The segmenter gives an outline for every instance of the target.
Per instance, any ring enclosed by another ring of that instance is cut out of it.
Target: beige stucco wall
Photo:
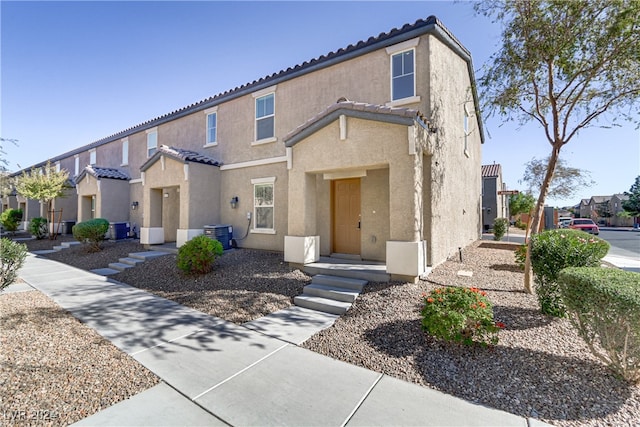
[[[335,121],[293,146],[293,162],[289,177],[289,198],[290,202],[288,235],[297,236],[320,235],[321,254],[328,254],[331,250],[331,193],[329,181],[322,182],[327,172],[327,178],[366,174],[361,180],[361,209],[362,215],[361,254],[364,259],[384,260],[387,240],[415,241],[420,240],[420,230],[416,230],[415,214],[420,207],[416,205],[413,185],[415,156],[409,154],[409,131],[413,126],[400,125],[347,117],[347,140],[340,140],[339,120]]]
[[[215,166],[180,161],[168,156],[163,156],[149,167],[144,173],[143,195],[138,207],[142,210],[142,227],[164,227],[165,241],[176,241],[176,229],[188,230],[201,228],[205,225],[219,222],[220,178],[220,169]]]
[[[78,212],[78,202],[77,193],[75,187],[65,189],[62,197],[55,198],[52,202],[52,208],[56,211],[62,210],[61,217],[63,221],[76,221]],[[59,213],[55,214],[59,216]]]
[[[434,266],[442,262],[459,247],[463,247],[479,238],[481,201],[481,140],[475,115],[469,118],[468,157],[464,152],[464,104],[473,112],[473,106],[470,81],[466,63],[435,38],[429,36],[429,73],[431,80],[430,106],[432,121],[438,130],[430,142],[425,160],[425,181],[431,182],[431,188],[426,188],[427,200],[431,200],[431,216],[425,215],[426,235],[430,236],[428,256],[429,264]]]
[[[84,221],[91,217],[89,211],[85,212],[90,206],[84,197],[96,196],[95,211],[95,218],[103,218],[111,222],[129,222],[129,209],[130,209],[128,181],[115,179],[109,179],[103,178],[99,180],[89,174],[85,174],[82,180],[78,182],[76,186],[78,195],[77,202],[78,208],[77,221]]]
[[[10,196],[10,198],[15,200],[15,207],[10,205],[10,208],[23,210],[23,221],[29,221],[36,217],[46,217],[46,207],[41,209],[41,204],[38,200],[27,199],[22,196],[19,195],[15,196]]]
[[[252,218],[249,232],[246,238],[237,242],[239,247],[284,251],[284,237],[287,233],[288,203],[288,179],[286,162],[273,164],[228,170],[222,170],[221,175],[220,212],[220,224],[232,224],[234,238],[238,239],[244,236],[248,228],[247,212],[251,212]],[[252,179],[269,178],[274,176],[274,226],[275,234],[265,234],[254,231],[253,207],[254,209]],[[230,199],[236,195],[240,201],[235,209],[231,208]]]
[[[129,208],[129,219],[131,230],[135,227],[135,231],[138,236],[140,235],[140,228],[143,222],[144,205],[143,200],[143,189],[142,182],[133,182],[129,181],[129,197],[130,203]],[[139,202],[135,210],[131,209],[131,204],[135,201]]]

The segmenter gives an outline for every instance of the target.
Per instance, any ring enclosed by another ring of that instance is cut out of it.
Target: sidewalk
[[[328,326],[324,319],[306,318],[298,310],[276,315],[277,321],[271,322],[259,319],[244,327],[202,313],[127,285],[53,261],[29,255],[19,275],[22,279],[51,298],[74,316],[98,332],[162,379],[159,385],[84,419],[74,425],[110,426],[261,425],[315,425],[356,426],[389,425],[541,426],[545,423],[470,403],[449,395],[329,358],[297,346],[287,337],[309,335]],[[294,319],[286,325],[282,318]]]

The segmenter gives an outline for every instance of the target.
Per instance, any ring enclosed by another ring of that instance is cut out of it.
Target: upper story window
[[[275,137],[275,93],[270,93],[270,94],[256,98],[255,103],[256,119],[255,128],[255,140],[258,141],[273,138]]]
[[[147,135],[147,157],[151,157],[157,150],[158,146],[158,142],[157,127],[146,131]]]
[[[96,163],[96,149],[91,149],[89,152],[89,158],[90,156],[89,164],[91,165],[95,165]]]
[[[124,138],[123,140],[122,138],[122,165],[128,165],[128,159],[129,143],[128,138]]]
[[[416,63],[415,59],[416,51],[416,47],[421,39],[417,37],[386,48],[387,55],[390,55],[391,102],[387,104],[392,106],[420,102],[420,97],[416,93]]]
[[[55,172],[59,173],[61,170],[61,166],[59,161],[58,160],[55,164]]]
[[[75,171],[74,176],[77,176],[79,173],[79,157],[77,154],[74,159],[75,163]]]
[[[414,57],[415,51],[413,49],[392,55],[392,100],[395,101],[397,100],[411,97],[415,95],[415,68]]]
[[[217,107],[214,107],[205,111],[206,117],[206,139],[205,146],[213,145],[217,145]]]

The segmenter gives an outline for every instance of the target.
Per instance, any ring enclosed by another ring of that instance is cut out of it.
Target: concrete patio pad
[[[229,322],[223,322],[217,326],[205,329],[158,346],[130,355],[166,382],[192,399],[288,344],[279,340],[266,336]]]
[[[527,427],[526,419],[506,412],[474,404],[444,393],[396,379],[385,375],[376,385],[361,406],[347,424],[349,426],[387,426],[391,425],[414,426],[510,426]]]
[[[196,399],[196,402],[231,425],[290,426],[339,426],[345,423],[381,375],[372,371],[329,358],[295,346],[287,345],[286,347]]]
[[[154,387],[95,414],[76,423],[71,426],[212,426],[228,426],[226,424],[197,405],[163,382]]]
[[[242,325],[248,328],[279,339],[298,345],[302,343],[315,334],[331,326],[341,316],[333,314],[326,313],[295,306],[294,306],[272,313],[264,317],[248,322]]]

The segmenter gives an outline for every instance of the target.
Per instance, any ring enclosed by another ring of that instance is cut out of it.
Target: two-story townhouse
[[[610,202],[611,222],[612,226],[628,227],[632,227],[634,224],[634,217],[620,216],[624,210],[623,206],[622,206],[625,201],[629,200],[629,196],[625,194],[614,194],[611,198]]]
[[[60,160],[74,157],[78,198],[78,221],[97,216],[139,225],[142,244],[176,241],[178,246],[201,232],[206,224],[231,224],[239,246],[284,251],[285,261],[300,264],[316,261],[320,255],[338,254],[386,262],[388,273],[403,278],[415,278],[479,237],[481,226],[481,144],[484,140],[470,52],[433,16],[260,79],[141,124],[63,155]]]
[[[591,218],[590,199],[581,199],[577,209],[579,214],[578,217],[583,218]]]

